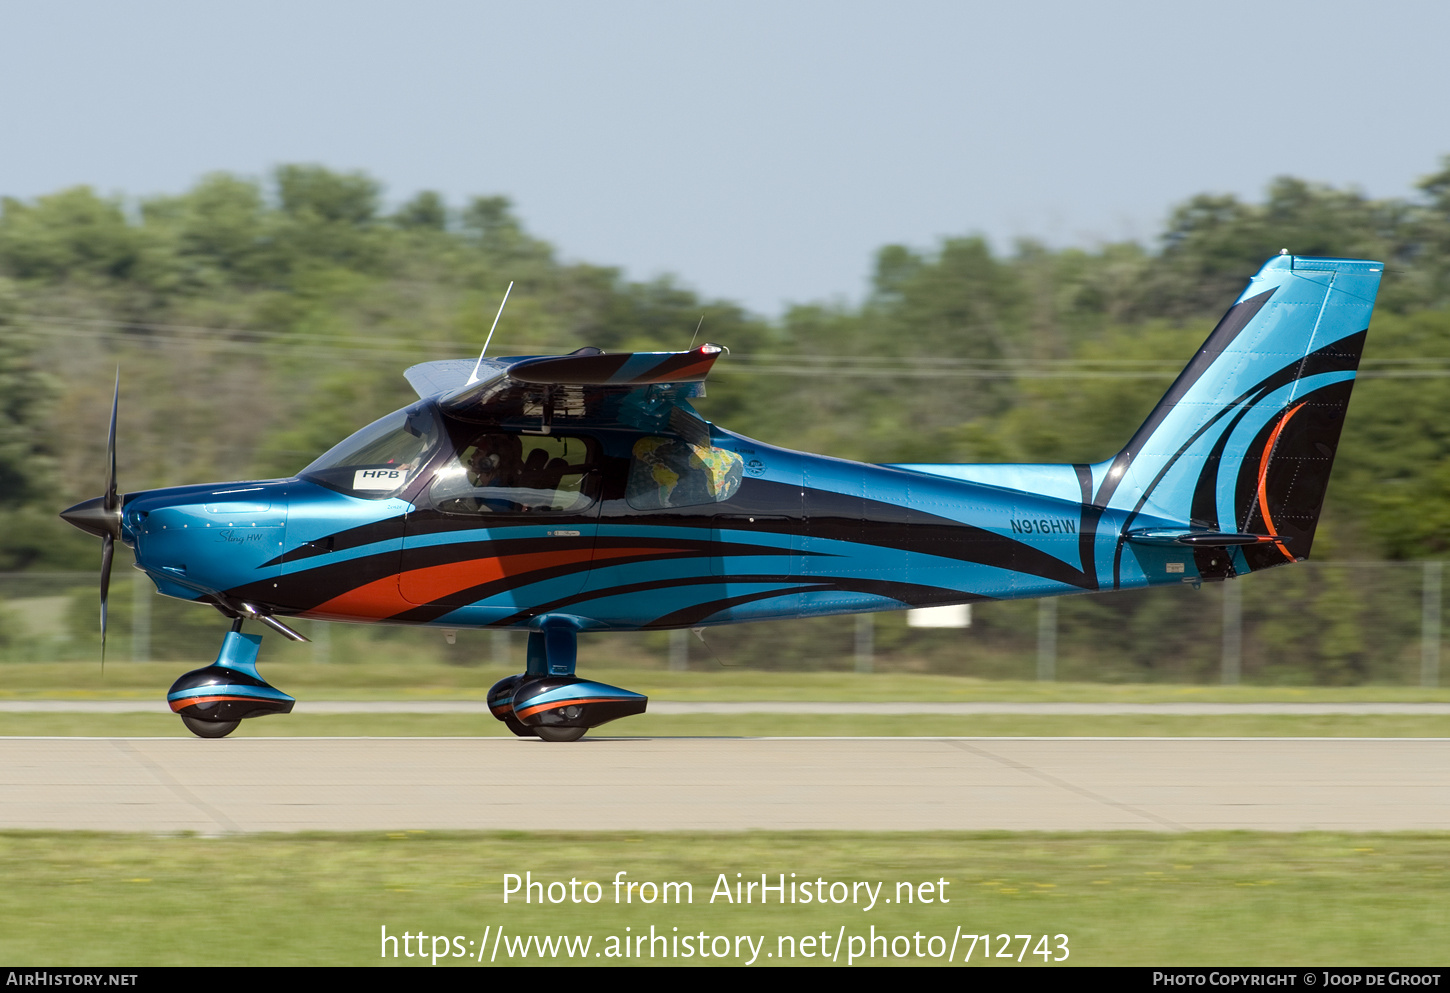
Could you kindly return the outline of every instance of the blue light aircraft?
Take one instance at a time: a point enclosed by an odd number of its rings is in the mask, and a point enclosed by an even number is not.
[[[734,434],[703,419],[690,405],[723,349],[710,343],[681,353],[606,353],[588,347],[567,355],[427,362],[405,372],[421,399],[358,431],[289,479],[116,492],[114,399],[106,493],[63,512],[65,520],[102,538],[102,636],[114,542],[123,541],[162,594],[211,605],[233,621],[214,664],[183,675],[168,692],[169,705],[199,737],[225,737],[245,718],[290,712],[295,701],[263,680],[255,667],[261,637],[240,632],[246,619],[298,640],[285,618],[528,630],[526,671],[496,683],[488,696],[492,713],[518,735],[566,742],[605,722],[645,711],[645,696],[575,675],[577,638],[590,631],[670,629],[1222,580],[1308,558],[1382,270],[1378,262],[1283,255],[1264,265],[1122,451],[1096,464],[862,464],[782,449]]]

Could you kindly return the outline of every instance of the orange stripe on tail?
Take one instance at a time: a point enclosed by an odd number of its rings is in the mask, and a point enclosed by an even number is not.
[[[1289,410],[1271,434],[1263,450],[1259,470],[1257,491],[1259,508],[1267,530],[1272,534],[1278,533],[1270,515],[1266,491],[1267,474],[1272,454],[1275,448],[1280,434],[1289,421],[1308,401],[1305,401]],[[1277,543],[1277,547],[1290,563],[1296,559],[1287,549],[1283,543]]]

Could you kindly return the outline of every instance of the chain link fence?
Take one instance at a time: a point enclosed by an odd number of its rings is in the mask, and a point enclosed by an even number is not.
[[[727,668],[790,670],[917,671],[994,678],[1078,681],[1303,685],[1438,685],[1442,639],[1443,563],[1307,563],[1225,583],[974,605],[967,628],[912,628],[904,612],[797,620],[706,629],[701,638],[684,631],[593,635],[585,640],[581,658],[682,669]],[[96,661],[101,653],[96,573],[0,573],[0,662]],[[267,638],[267,658],[335,664],[370,660],[523,664],[524,633],[461,631],[450,644],[439,629],[296,621],[312,644],[292,644],[279,637]],[[213,658],[227,624],[210,608],[159,596],[143,574],[118,569],[110,593],[107,661],[169,661],[201,665]]]

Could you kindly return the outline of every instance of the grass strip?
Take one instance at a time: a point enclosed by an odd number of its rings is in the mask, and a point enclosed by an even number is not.
[[[861,964],[937,964],[955,932],[992,935],[990,961],[978,946],[970,964],[1017,965],[1018,935],[1032,935],[1022,964],[1042,964],[1032,953],[1040,936],[1067,935],[1070,965],[1444,965],[1449,962],[1446,833],[1384,834],[1206,832],[1178,835],[1101,832],[1076,834],[752,832],[748,833],[413,833],[203,837],[24,832],[0,833],[0,959],[54,965],[432,965],[431,958],[383,957],[382,932],[445,938],[438,964],[472,964],[485,937],[578,935],[592,938],[586,955],[509,955],[506,943],[494,964],[743,964],[745,958],[662,957],[609,957],[609,942],[627,935],[748,935],[763,942],[757,964],[822,964],[803,950],[833,947],[839,934],[886,937]],[[860,902],[778,904],[709,901],[718,884],[760,880],[789,880],[847,884]],[[505,873],[530,874],[558,896],[591,880],[600,883],[599,903],[502,902]],[[626,882],[689,882],[691,902],[645,903],[638,887],[631,903],[615,903],[613,881],[621,871]],[[883,884],[870,910],[857,883]],[[905,902],[903,884],[932,902]],[[1014,936],[1003,959],[998,934]]]
[[[1038,682],[902,672],[774,672],[750,669],[720,669],[683,672],[586,664],[580,669],[585,676],[623,686],[657,699],[687,701],[909,701],[1103,702],[1107,703],[1254,702],[1450,702],[1450,689],[1395,685],[1328,687]],[[517,669],[497,666],[454,666],[432,663],[268,663],[264,657],[260,671],[274,685],[303,700],[484,699],[491,684]],[[172,682],[185,671],[207,663],[197,662],[109,663],[103,677],[97,664],[73,663],[0,663],[0,699],[162,699]]]

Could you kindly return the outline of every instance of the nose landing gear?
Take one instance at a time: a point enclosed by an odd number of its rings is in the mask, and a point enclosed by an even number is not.
[[[193,734],[205,738],[222,738],[236,729],[242,719],[291,712],[295,699],[269,685],[257,672],[256,661],[262,636],[240,634],[238,621],[224,639],[216,661],[212,665],[186,673],[173,684],[167,696],[168,704]]]

